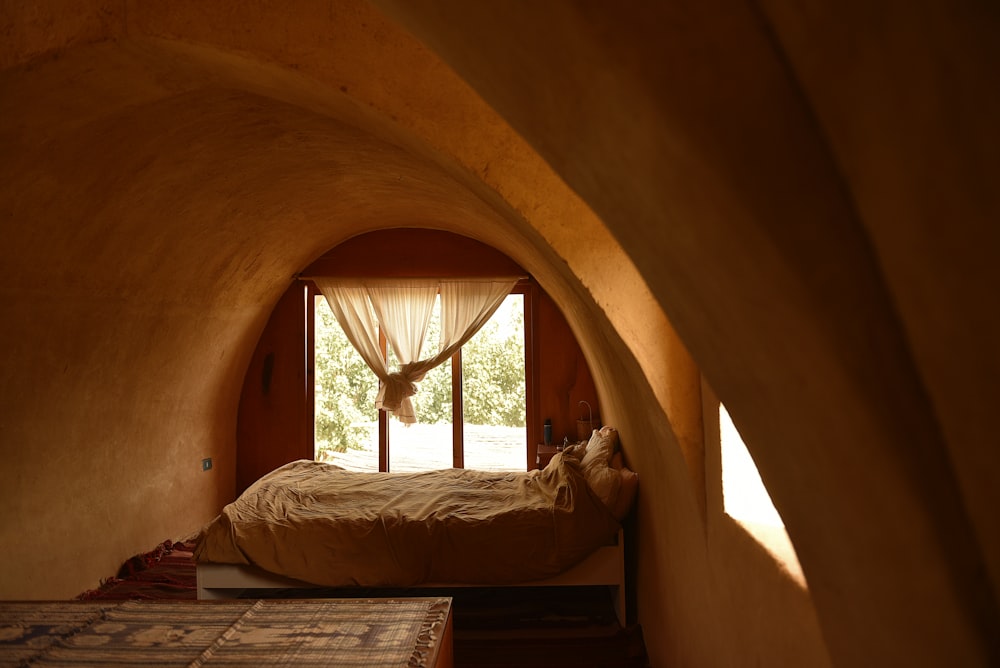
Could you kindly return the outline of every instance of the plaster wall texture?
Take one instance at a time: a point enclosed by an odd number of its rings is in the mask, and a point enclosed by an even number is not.
[[[243,374],[266,318],[296,271],[342,240],[372,229],[416,225],[461,233],[497,247],[534,275],[566,315],[595,376],[604,420],[619,427],[628,460],[643,478],[636,521],[638,610],[653,665],[987,665],[996,658],[997,496],[988,409],[997,398],[996,316],[981,307],[1000,281],[991,251],[996,249],[996,92],[984,88],[998,55],[986,38],[998,17],[983,5],[870,10],[863,6],[666,2],[628,7],[538,2],[511,8],[489,3],[359,2],[95,2],[70,16],[54,4],[0,4],[0,160],[0,207],[5,243],[0,251],[0,344],[9,356],[0,375],[0,538],[5,542],[0,597],[59,598],[93,587],[128,555],[195,530],[233,496],[235,472],[235,416]],[[702,414],[702,372],[729,408],[783,517],[810,585],[806,594],[722,511]],[[199,470],[205,456],[216,459],[212,473]]]
[[[929,228],[892,210],[858,210],[853,190],[885,203],[907,200],[900,212],[932,200],[931,210],[967,212],[956,227],[995,248],[993,227],[983,223],[996,207],[980,184],[997,174],[992,161],[995,131],[989,124],[996,94],[986,84],[997,59],[983,26],[996,26],[996,12],[971,2],[952,8],[902,8],[750,7],[733,3],[656,3],[620,12],[548,4],[514,17],[495,8],[463,10],[459,3],[385,3],[482,93],[594,208],[629,253],[698,362],[740,424],[799,551],[832,656],[844,664],[878,662],[879,647],[904,646],[914,637],[939,636],[943,642],[922,650],[921,662],[967,661],[996,657],[995,499],[969,512],[973,495],[983,501],[991,474],[957,464],[967,457],[995,458],[980,447],[991,438],[989,424],[967,407],[956,422],[971,439],[947,439],[912,347],[917,328],[935,356],[953,354],[956,341],[930,332],[961,330],[978,388],[976,398],[951,393],[949,382],[938,386],[943,405],[987,406],[996,392],[989,338],[992,321],[969,296],[980,277],[995,286],[996,272],[971,251],[972,265],[945,268],[940,246],[915,248],[912,235]],[[903,273],[887,279],[887,254],[907,256],[907,266],[934,266],[949,278],[912,281]],[[917,190],[880,187],[937,164],[958,172]],[[941,326],[926,308],[938,296],[947,312],[987,327]],[[503,48],[519,53],[529,77],[511,78]],[[908,610],[889,625],[866,614],[885,605]],[[948,141],[958,117],[975,141]],[[845,161],[882,175],[874,179],[841,170]],[[925,309],[900,312],[901,292]],[[840,126],[865,133],[866,145],[854,144]],[[911,170],[908,156],[930,150]],[[563,73],[599,73],[585,82]],[[893,649],[883,649],[886,663],[898,660]],[[948,369],[966,375],[952,357]],[[464,31],[446,28],[458,20]]]

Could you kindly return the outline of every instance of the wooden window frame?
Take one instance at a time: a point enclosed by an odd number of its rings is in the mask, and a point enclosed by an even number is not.
[[[534,330],[533,326],[536,285],[532,278],[519,280],[508,294],[521,294],[523,298],[523,310],[525,369],[525,464],[527,471],[535,466],[530,435],[536,431],[537,413],[534,402],[537,385],[535,371],[537,359],[534,348]],[[316,297],[323,295],[311,281],[306,281],[306,321],[305,325],[306,349],[306,433],[311,434],[312,456],[315,457],[315,309]],[[451,358],[452,414],[452,459],[454,468],[464,468],[464,422],[462,358],[462,349],[458,350]],[[390,468],[389,414],[378,409],[378,429],[379,449],[378,465],[380,472],[388,472]],[[379,335],[379,347],[384,360],[387,355],[387,341],[380,328]]]

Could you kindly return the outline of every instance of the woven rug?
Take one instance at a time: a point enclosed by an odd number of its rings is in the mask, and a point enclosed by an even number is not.
[[[448,598],[424,599],[253,601],[176,602],[128,601],[117,603],[75,602],[0,602],[0,665],[15,666],[93,668],[113,665],[158,668],[181,666],[296,666],[389,667],[431,665],[444,632],[451,602]]]
[[[123,563],[115,575],[102,580],[98,588],[84,592],[78,596],[78,600],[115,600],[136,599],[159,600],[167,599],[184,600],[193,600],[197,599],[196,571],[193,559],[194,542],[165,540],[150,551],[132,556]]]

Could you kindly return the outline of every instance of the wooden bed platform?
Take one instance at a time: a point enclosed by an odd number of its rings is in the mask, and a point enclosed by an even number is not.
[[[508,587],[589,586],[607,586],[611,588],[615,613],[622,628],[626,626],[625,611],[624,535],[620,528],[616,545],[599,548],[583,561],[566,571],[550,578],[506,585]],[[244,590],[267,589],[316,589],[322,586],[277,575],[252,566],[236,564],[197,563],[197,590],[198,600],[238,598]],[[487,586],[449,583],[424,583],[411,589]]]

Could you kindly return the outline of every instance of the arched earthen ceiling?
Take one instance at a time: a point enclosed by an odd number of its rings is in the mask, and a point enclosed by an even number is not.
[[[653,641],[661,658],[668,642],[705,656],[721,630],[698,517],[675,439],[691,426],[662,420],[677,348],[665,312],[746,435],[803,562],[831,657],[846,665],[892,661],[986,663],[998,624],[993,584],[1000,580],[992,419],[1000,369],[998,316],[984,307],[1000,284],[996,262],[998,92],[987,87],[997,64],[996,10],[971,1],[942,7],[881,9],[680,1],[619,7],[582,3],[382,3],[397,25],[363,2],[302,2],[294,12],[267,3],[94,1],[69,15],[55,2],[0,9],[6,45],[0,53],[0,214],[5,221],[0,267],[4,311],[3,436],[4,533],[15,568],[5,569],[4,592],[44,586],[65,593],[80,577],[44,548],[100,530],[111,541],[86,566],[99,569],[177,529],[178,519],[162,513],[139,530],[113,532],[121,508],[147,507],[183,487],[174,515],[205,520],[233,489],[177,465],[211,452],[223,471],[232,471],[234,419],[242,372],[267,313],[296,270],[347,236],[382,227],[420,225],[463,233],[495,246],[533,273],[560,303],[591,361],[611,416],[636,439],[631,458],[646,472],[641,574],[653,594],[639,603],[647,618],[662,613],[698,639]]]

